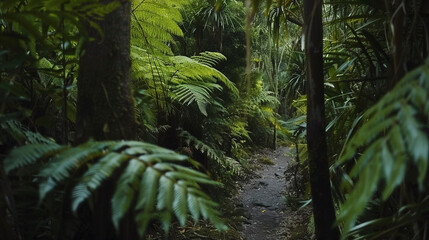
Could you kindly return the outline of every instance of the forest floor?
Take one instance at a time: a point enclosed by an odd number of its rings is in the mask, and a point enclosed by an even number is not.
[[[308,225],[310,221],[311,211],[311,207],[300,208],[301,204],[295,196],[292,181],[294,181],[292,156],[288,147],[280,147],[275,150],[269,149],[265,149],[257,152],[249,159],[249,163],[254,170],[248,181],[241,186],[238,197],[241,202],[238,207],[242,207],[244,214],[244,228],[242,232],[243,239],[248,240],[292,240],[311,239],[311,234]]]
[[[311,214],[311,206],[302,207],[302,198],[296,196],[294,175],[295,171],[293,156],[290,152],[291,148],[282,146],[275,150],[269,149],[263,149],[253,152],[248,160],[249,168],[247,173],[237,179],[234,186],[230,186],[233,190],[220,193],[221,199],[218,199],[224,219],[229,227],[229,232],[219,232],[210,224],[206,221],[200,221],[196,224],[191,222],[183,227],[175,226],[168,236],[159,235],[163,231],[154,229],[158,234],[151,235],[145,239],[158,240],[170,239],[179,240],[292,240],[312,240]],[[298,175],[298,182],[301,182],[302,176]]]

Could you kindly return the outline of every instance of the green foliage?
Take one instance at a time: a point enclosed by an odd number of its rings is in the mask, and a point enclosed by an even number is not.
[[[131,24],[132,44],[140,47],[144,47],[152,55],[157,56],[172,55],[172,52],[168,44],[173,41],[173,36],[183,36],[183,33],[177,23],[182,21],[182,17],[179,10],[188,0],[181,0],[177,1],[169,0],[132,0],[132,20]]]
[[[64,0],[56,1],[39,1],[35,0],[25,1],[9,1],[7,0],[0,3],[2,25],[1,34],[2,43],[0,46],[7,51],[2,57],[9,55],[13,56],[14,61],[9,61],[9,64],[2,65],[2,71],[11,63],[21,62],[25,60],[24,51],[29,50],[32,57],[37,58],[39,50],[50,47],[51,51],[53,45],[49,46],[51,39],[46,39],[46,36],[53,33],[53,30],[58,30],[64,40],[69,43],[79,41],[79,37],[74,34],[70,29],[74,28],[83,33],[87,33],[82,22],[87,22],[92,27],[99,29],[96,20],[100,20],[107,14],[115,9],[119,6],[119,2],[114,1],[106,5],[99,4],[97,0],[85,1],[68,1]],[[67,32],[65,31],[64,20],[67,24]],[[84,38],[85,34],[80,37]]]
[[[350,236],[356,236],[353,238],[358,240],[365,239],[369,239],[374,240],[382,238],[388,238],[392,236],[404,236],[403,239],[409,238],[412,236],[416,239],[421,235],[421,239],[426,239],[427,233],[419,228],[419,223],[423,221],[422,225],[425,230],[428,225],[427,219],[424,217],[429,211],[429,199],[427,195],[417,203],[405,204],[392,216],[372,219],[356,226],[350,230]],[[412,231],[409,227],[412,226]]]
[[[45,137],[39,133],[28,130],[24,125],[19,122],[15,120],[9,120],[3,123],[0,122],[0,132],[3,132],[8,133],[1,136],[3,137],[10,136],[14,141],[20,145],[29,144],[40,143],[51,144],[53,143],[52,139],[49,139]],[[4,138],[0,138],[0,144],[2,144],[9,140],[10,139]]]
[[[46,195],[61,183],[66,182],[73,184],[71,199],[72,210],[76,212],[82,203],[94,196],[107,179],[115,178],[115,173],[119,173],[112,199],[112,221],[117,231],[121,220],[127,212],[133,215],[137,224],[140,236],[143,236],[150,220],[159,218],[165,231],[169,229],[173,213],[181,225],[185,224],[188,211],[196,222],[200,217],[210,220],[220,230],[226,229],[219,217],[219,213],[216,209],[218,205],[202,192],[198,184],[220,185],[206,175],[183,165],[187,158],[172,151],[148,143],[129,141],[120,142],[89,142],[75,147],[63,146],[52,144],[32,144],[14,149],[4,161],[4,165],[6,172],[32,164],[43,159],[50,159],[43,166],[38,175],[41,181],[39,186],[40,200],[44,200]]]
[[[64,232],[71,233],[78,239],[81,228],[89,220],[81,205],[98,203],[105,187],[112,187],[111,204],[111,220],[118,232],[126,218],[133,217],[142,236],[151,220],[159,221],[166,232],[175,218],[183,226],[189,213],[195,221],[201,218],[210,220],[219,229],[226,229],[219,217],[218,206],[200,189],[199,184],[220,185],[205,175],[182,165],[189,165],[185,157],[153,145],[136,142],[90,142],[73,147],[55,144],[73,142],[76,128],[76,112],[78,61],[84,43],[94,39],[88,39],[88,31],[97,31],[103,37],[97,22],[121,4],[119,0],[103,6],[96,0],[51,1],[22,0],[18,1],[0,1],[0,100],[1,149],[5,151],[16,145],[30,144],[13,150],[3,163],[13,183],[13,191],[20,214],[12,229],[25,228],[24,238],[31,237],[57,238]],[[245,146],[251,142],[246,116],[237,105],[239,93],[236,83],[239,79],[232,81],[214,66],[239,66],[240,62],[226,62],[226,56],[220,53],[205,51],[191,57],[173,56],[171,48],[175,47],[175,41],[184,34],[178,25],[182,19],[180,12],[188,1],[166,0],[134,0],[132,4],[131,40],[132,70],[136,108],[144,130],[138,134],[155,142],[160,141],[162,134],[183,128],[183,134],[177,134],[186,146],[201,153],[209,162],[207,170],[225,183],[233,175],[242,173]],[[240,30],[243,10],[242,3],[238,1],[223,1],[221,5],[213,5],[207,28],[212,27],[212,23],[230,39],[232,34],[229,27]],[[275,101],[273,92],[265,91],[260,95],[255,95],[252,105],[268,118],[273,115],[270,107]],[[234,44],[224,49],[234,49],[233,59],[237,59],[236,50],[243,50],[236,39]],[[75,215],[79,213],[79,220],[68,213],[69,206]],[[13,216],[6,213],[5,219],[9,221]],[[226,171],[229,178],[220,178]],[[241,69],[237,68],[235,71],[239,77]],[[40,202],[34,197],[38,193]]]
[[[429,145],[427,130],[427,123],[429,119],[429,101],[428,97],[429,89],[429,59],[425,64],[409,73],[398,83],[396,87],[387,94],[374,106],[367,111],[361,119],[362,125],[357,132],[351,135],[342,153],[337,165],[341,165],[356,158],[356,162],[350,173],[348,179],[344,184],[349,187],[353,187],[346,201],[342,206],[338,219],[344,226],[344,234],[348,233],[355,223],[357,218],[363,211],[373,196],[378,187],[381,187],[381,200],[386,201],[399,186],[405,182],[418,184],[420,191],[426,191],[428,184],[427,180]],[[401,217],[404,213],[404,209],[397,212]],[[377,220],[377,225],[388,221]],[[349,179],[355,179],[357,183],[352,183]],[[414,219],[409,224],[419,219]],[[424,213],[419,211],[419,215]],[[412,210],[408,207],[407,211]]]
[[[205,51],[206,52],[202,52],[198,55],[192,56],[191,58],[202,64],[206,65],[210,67],[214,67],[218,64],[223,61],[225,61],[228,59],[222,54],[217,52],[213,52]]]
[[[159,106],[164,106],[167,111],[169,101],[177,102],[184,105],[197,104],[199,110],[203,115],[207,116],[207,105],[212,104],[214,92],[223,90],[222,86],[217,83],[219,81],[231,91],[234,96],[238,96],[238,91],[234,84],[223,74],[211,66],[226,58],[220,53],[209,52],[205,52],[200,55],[190,58],[183,56],[177,56],[171,57],[161,60],[147,54],[147,50],[133,46],[131,55],[133,59],[133,75],[137,82],[143,80],[148,89],[148,93],[151,94]]]
[[[220,85],[216,84],[212,84],[203,82],[197,82],[193,84],[181,84],[176,87],[173,91],[173,97],[172,99],[180,102],[183,104],[189,105],[195,101],[196,102],[201,113],[206,116],[208,115],[207,113],[206,106],[210,103],[211,95],[213,89],[220,90],[222,89]]]
[[[193,136],[188,132],[182,129],[179,129],[180,132],[179,135],[187,145],[194,148],[204,154],[209,158],[207,159],[217,162],[220,167],[229,170],[234,174],[240,175],[243,173],[241,163],[232,158],[225,155],[225,153],[218,149],[212,147],[200,140]]]
[[[237,48],[233,45],[240,44],[235,40],[233,40],[231,34],[232,34],[242,31],[243,27],[244,11],[243,3],[240,1],[232,0],[202,1],[192,0],[186,10],[182,11],[185,19],[183,26],[185,33],[185,42],[186,40],[185,51],[190,51],[193,55],[205,50],[218,51],[224,53],[232,50],[238,52],[229,47]],[[223,44],[227,40],[232,40],[227,43],[229,46]],[[229,58],[237,56],[228,55]],[[190,44],[189,49],[188,48],[188,43]]]
[[[162,123],[175,128],[178,138],[182,140],[185,146],[202,153],[208,160],[212,168],[218,169],[210,172],[230,172],[227,174],[239,174],[241,170],[241,164],[226,154],[231,148],[235,151],[241,148],[241,137],[248,135],[245,124],[236,124],[229,120],[225,121],[224,117],[227,113],[225,106],[227,101],[235,101],[240,93],[235,84],[220,71],[214,67],[227,60],[223,54],[215,52],[206,51],[190,57],[182,56],[171,56],[170,52],[161,53],[149,44],[144,43],[142,36],[154,33],[154,37],[169,26],[173,23],[163,23],[160,17],[159,27],[155,27],[152,32],[134,28],[135,33],[133,37],[131,52],[132,58],[132,74],[136,88],[145,93],[147,101],[144,106],[146,110],[141,112],[142,118],[154,116],[150,124],[144,123],[148,131],[162,136],[163,132],[156,132],[156,124]],[[171,40],[175,37],[183,34],[168,29],[164,34],[170,34],[171,38],[164,38],[165,46],[171,47]],[[165,13],[175,15],[178,9],[187,12],[180,3],[173,9],[167,7],[162,11],[156,12],[172,11],[172,13]],[[148,6],[144,1],[141,5],[135,4],[143,13]],[[176,25],[181,22],[181,18],[175,17],[169,20],[173,19]],[[217,119],[217,124],[210,125],[213,119]],[[232,143],[228,143],[229,136],[233,137]],[[148,27],[153,27],[149,23]]]
[[[55,1],[40,1],[36,0],[22,1],[13,1],[6,0],[0,2],[0,97],[2,101],[0,109],[0,114],[20,114],[13,120],[24,120],[31,130],[37,129],[47,135],[67,142],[69,130],[68,125],[74,125],[76,118],[75,100],[77,95],[75,81],[77,77],[78,63],[78,57],[81,53],[83,43],[88,40],[88,26],[103,35],[97,23],[107,14],[113,11],[121,4],[117,1],[106,4],[102,4],[97,0],[84,1],[80,0],[68,1],[63,0]],[[57,122],[61,122],[63,129],[55,128]],[[21,140],[15,139],[21,144]]]
[[[174,62],[178,70],[177,74],[177,78],[183,80],[188,79],[197,80],[201,80],[199,81],[214,79],[210,81],[216,80],[221,82],[236,96],[238,96],[238,91],[233,82],[232,82],[223,74],[217,70],[212,67],[216,64],[227,59],[221,53],[211,52],[204,52],[199,55],[189,58],[181,56],[175,57]]]

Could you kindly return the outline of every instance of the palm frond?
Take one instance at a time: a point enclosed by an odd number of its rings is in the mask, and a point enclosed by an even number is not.
[[[350,178],[358,178],[354,187],[347,200],[343,205],[338,219],[344,222],[345,234],[353,227],[357,217],[364,209],[372,197],[379,183],[384,182],[382,189],[382,200],[386,200],[392,193],[404,180],[409,169],[415,168],[417,174],[409,177],[414,178],[422,191],[427,184],[427,173],[429,162],[429,138],[427,130],[427,123],[429,119],[429,59],[424,65],[407,74],[397,85],[394,89],[387,94],[374,106],[366,112],[362,118],[362,126],[350,139],[343,150],[338,165],[357,158],[357,162],[350,173]],[[360,155],[360,149],[365,150]]]

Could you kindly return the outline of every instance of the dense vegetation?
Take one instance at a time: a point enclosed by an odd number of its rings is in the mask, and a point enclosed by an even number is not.
[[[172,226],[189,224],[188,219],[198,222],[201,218],[209,221],[220,231],[228,230],[228,223],[222,218],[216,194],[221,189],[229,189],[248,169],[246,159],[254,148],[290,144],[296,150],[295,167],[305,175],[296,186],[300,199],[312,198],[316,238],[321,239],[428,239],[429,204],[428,185],[429,143],[429,63],[427,59],[429,48],[429,4],[424,0],[407,1],[255,0],[249,1],[227,0],[116,0],[2,0],[0,6],[0,234],[4,239],[137,239],[159,230],[170,231]]]

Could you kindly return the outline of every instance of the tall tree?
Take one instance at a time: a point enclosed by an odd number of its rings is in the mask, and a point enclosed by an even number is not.
[[[89,30],[90,37],[96,40],[87,43],[84,49],[84,53],[80,60],[80,65],[78,83],[77,120],[77,135],[78,141],[84,141],[91,137],[97,140],[103,140],[136,139],[136,128],[134,107],[130,87],[130,1],[121,1],[121,6],[107,16],[99,23],[103,37],[98,31],[93,28]],[[100,2],[107,4],[114,0],[101,0]]]
[[[130,86],[130,70],[131,66],[130,51],[130,21],[131,5],[130,1],[121,1],[121,5],[115,10],[106,16],[99,24],[102,34],[93,28],[89,30],[90,37],[96,40],[87,43],[84,48],[84,53],[80,60],[80,65],[78,81],[77,122],[77,141],[82,142],[92,138],[100,140],[136,139],[136,127],[134,106]],[[98,199],[93,218],[93,229],[94,239],[115,239],[112,222],[110,221],[111,211],[110,203],[114,190],[112,186],[114,179],[98,190]],[[131,215],[126,218],[124,226],[127,230],[122,231],[121,239],[134,239],[136,232],[135,226],[129,226]],[[100,0],[104,4],[108,4],[116,0]]]
[[[322,0],[304,0],[305,36],[305,43],[307,74],[307,140],[309,157],[310,181],[313,206],[313,210],[315,226],[316,238],[320,240],[332,240],[339,239],[339,231],[337,227],[334,227],[335,219],[335,213],[332,200],[329,173],[329,168],[327,154],[327,147],[325,129],[324,87],[323,58],[323,37],[322,14]]]

